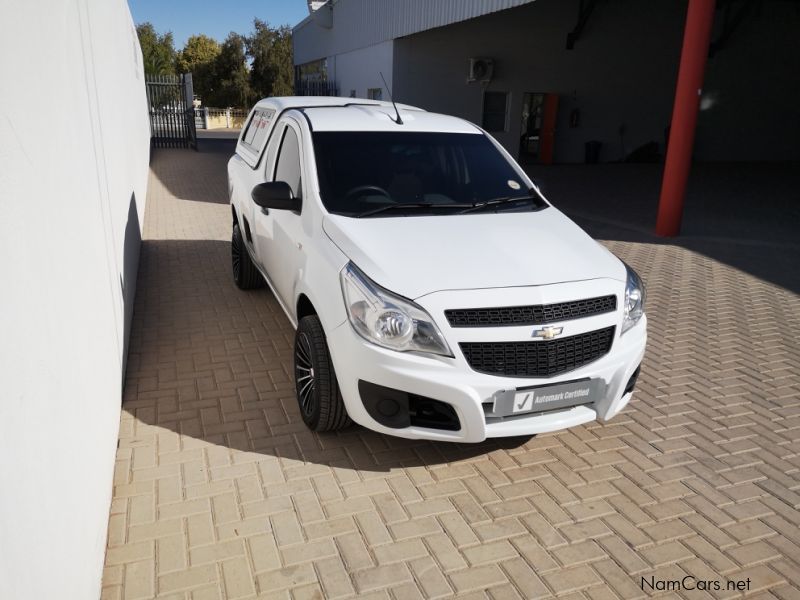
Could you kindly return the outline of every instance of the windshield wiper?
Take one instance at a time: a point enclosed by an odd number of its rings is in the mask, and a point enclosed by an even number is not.
[[[533,200],[538,205],[538,198],[532,194],[528,194],[523,196],[510,196],[497,198],[482,202],[470,205],[458,214],[463,214],[471,212],[477,212],[483,210],[493,209],[503,205],[509,204],[526,200]]]
[[[389,204],[362,212],[354,215],[354,218],[362,218],[393,210],[418,209],[444,208],[448,209],[471,208],[473,204],[443,204],[420,202],[415,203],[401,203]]]

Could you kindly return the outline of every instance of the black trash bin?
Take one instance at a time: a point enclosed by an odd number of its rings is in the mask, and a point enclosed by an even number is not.
[[[596,164],[599,162],[599,158],[602,145],[601,141],[594,140],[586,142],[585,147],[585,164]]]

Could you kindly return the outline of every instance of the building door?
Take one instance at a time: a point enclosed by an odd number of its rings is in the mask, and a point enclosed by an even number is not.
[[[555,128],[558,104],[558,95],[547,93],[524,93],[523,98],[522,118],[519,156],[522,163],[536,163],[551,164],[553,159],[554,147]]]
[[[556,122],[559,99],[557,94],[549,93],[544,96],[543,114],[540,153],[540,163],[548,165],[553,163]]]

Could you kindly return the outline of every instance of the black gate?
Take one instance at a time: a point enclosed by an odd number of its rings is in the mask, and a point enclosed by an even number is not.
[[[197,150],[197,142],[193,101],[192,73],[177,75],[146,75],[146,87],[150,118],[151,134],[151,143],[153,147],[187,148],[191,146]]]

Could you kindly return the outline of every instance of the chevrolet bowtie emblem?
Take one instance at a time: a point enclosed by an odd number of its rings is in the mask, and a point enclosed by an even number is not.
[[[532,334],[532,338],[542,338],[548,340],[552,339],[561,334],[564,328],[560,327],[553,327],[549,326],[541,329],[535,329]]]

